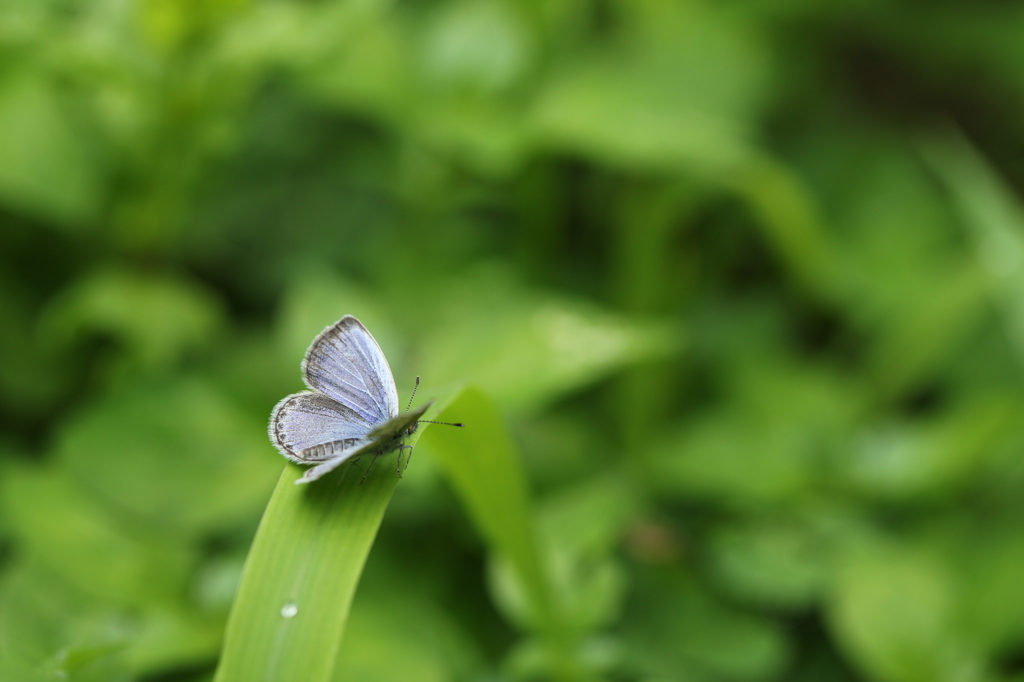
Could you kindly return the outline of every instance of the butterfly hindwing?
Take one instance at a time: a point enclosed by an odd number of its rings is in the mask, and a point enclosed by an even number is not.
[[[366,329],[355,317],[348,315],[319,334],[306,352],[302,367],[304,379],[308,387],[329,396],[371,425],[377,425],[399,414],[400,409],[395,382],[386,359],[378,344]]]
[[[288,396],[277,404],[272,413],[268,429],[271,441],[286,458],[299,463],[308,463],[322,458],[305,451],[325,444],[351,441],[351,445],[365,441],[373,425],[349,407],[321,393],[307,391]],[[344,446],[336,448],[342,451]]]
[[[336,456],[319,463],[311,468],[305,471],[303,476],[294,482],[297,484],[305,484],[316,480],[333,470],[351,458],[372,451],[376,444],[372,441],[353,446],[343,451]]]

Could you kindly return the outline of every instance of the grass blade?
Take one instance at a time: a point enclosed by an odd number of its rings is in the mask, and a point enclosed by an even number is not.
[[[553,679],[564,682],[588,679],[579,659],[575,634],[568,628],[552,588],[535,524],[535,518],[527,488],[526,477],[509,433],[497,408],[485,393],[470,387],[446,405],[436,418],[440,420],[465,422],[466,429],[432,428],[423,435],[423,442],[442,468],[477,528],[491,548],[511,564],[529,601],[539,635],[546,645],[551,659]]]
[[[214,682],[330,682],[351,602],[367,557],[396,484],[395,455],[381,458],[361,484],[368,458],[349,463],[315,483],[304,486],[293,485],[304,469],[290,463],[284,470],[266,510],[249,555],[241,583],[228,621],[224,646]]]

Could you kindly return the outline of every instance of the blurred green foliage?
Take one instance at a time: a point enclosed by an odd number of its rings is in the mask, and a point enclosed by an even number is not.
[[[429,429],[393,499],[352,609],[337,679],[371,682],[578,679],[649,682],[875,681],[880,682],[1008,682],[1024,680],[1024,168],[1023,164],[1024,4],[987,1],[780,0],[0,0],[0,680],[16,682],[210,681],[243,561],[283,462],[264,437],[270,407],[299,386],[298,360],[315,333],[347,312],[361,317],[388,354],[403,396],[421,373],[426,397],[466,382],[464,431]],[[533,516],[530,532],[487,506],[495,499]],[[481,434],[494,437],[495,467],[488,468]]]

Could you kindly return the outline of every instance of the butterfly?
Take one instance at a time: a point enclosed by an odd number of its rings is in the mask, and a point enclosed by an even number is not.
[[[362,455],[378,456],[399,450],[398,465],[401,474],[401,451],[412,446],[404,445],[404,439],[415,432],[429,404],[400,413],[396,384],[386,358],[374,338],[357,318],[347,315],[318,334],[307,351],[301,365],[304,382],[310,390],[290,395],[279,402],[272,411],[268,429],[270,439],[284,457],[296,463],[313,465],[295,484],[303,484],[317,480],[351,458]]]

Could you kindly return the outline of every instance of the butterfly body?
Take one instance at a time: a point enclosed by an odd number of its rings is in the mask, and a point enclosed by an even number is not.
[[[268,431],[271,440],[283,456],[296,463],[314,465],[295,483],[307,483],[317,479],[351,458],[362,455],[378,456],[405,447],[404,439],[416,431],[418,424],[428,405],[401,414],[394,379],[385,357],[373,337],[354,316],[346,316],[316,336],[302,362],[303,379],[310,390],[288,396],[276,405],[271,415]]]

